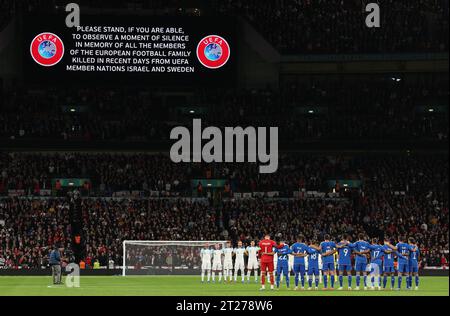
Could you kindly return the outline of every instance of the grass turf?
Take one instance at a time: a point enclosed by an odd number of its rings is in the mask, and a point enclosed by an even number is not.
[[[102,276],[98,277],[82,276],[80,280],[80,288],[68,288],[64,285],[51,285],[51,277],[33,276],[28,277],[18,276],[2,276],[0,280],[0,296],[82,296],[86,295],[93,296],[221,296],[349,296],[449,296],[449,277],[420,277],[420,289],[416,291],[408,291],[404,289],[400,291],[347,291],[344,283],[344,291],[321,291],[322,284],[319,291],[299,291],[287,290],[284,284],[277,290],[273,291],[267,290],[263,292],[258,291],[260,285],[255,283],[245,284],[238,283],[224,284],[201,284],[199,276]],[[403,288],[405,281],[403,279]]]

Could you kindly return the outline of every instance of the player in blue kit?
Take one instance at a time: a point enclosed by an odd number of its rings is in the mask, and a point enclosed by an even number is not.
[[[348,278],[348,290],[352,290],[352,270],[351,259],[352,251],[355,246],[354,244],[350,243],[349,238],[350,240],[350,235],[345,235],[342,239],[336,246],[338,250],[338,261],[339,279],[339,283],[340,287],[337,289],[342,291],[343,287],[343,277],[345,271]]]
[[[328,290],[328,277],[330,277],[330,281],[331,285],[330,289],[334,289],[335,273],[335,267],[334,256],[333,256],[336,251],[336,246],[335,242],[331,241],[330,235],[326,234],[324,236],[324,240],[317,249],[317,250],[321,252],[322,260],[322,270],[324,274],[323,278],[324,284],[324,290]]]
[[[381,291],[381,279],[383,264],[383,260],[384,254],[383,246],[378,244],[378,239],[373,237],[372,243],[369,247],[371,260],[370,261],[370,269],[372,277],[371,280],[371,290],[375,290],[375,285]]]
[[[318,290],[319,280],[319,256],[320,252],[317,250],[318,246],[316,241],[313,241],[307,249],[308,257],[308,271],[307,269],[308,277],[308,286],[309,284],[308,290],[312,290],[312,280],[314,274],[315,284],[315,290]]]
[[[410,272],[409,279],[409,288],[412,288],[412,278],[414,275],[415,279],[415,290],[419,290],[419,263],[420,251],[415,239],[411,237],[407,240],[412,248],[413,247],[410,253],[409,260],[409,268]]]
[[[288,255],[292,253],[292,251],[290,247],[286,244],[284,242],[280,241],[279,243],[279,247],[274,249],[274,251],[277,255],[277,266],[276,285],[279,289],[280,285],[281,274],[283,274],[286,279],[286,283],[288,290],[290,286],[289,265],[289,257]]]
[[[304,242],[304,235],[299,235],[296,242],[291,246],[292,254],[294,257],[294,264],[293,268],[295,276],[295,290],[298,290],[299,278],[301,279],[301,289],[304,290],[305,282],[305,258],[308,254],[307,253],[308,246]]]
[[[386,289],[388,278],[389,275],[391,278],[391,290],[393,290],[395,285],[395,276],[394,259],[396,252],[394,252],[388,245],[387,247],[387,243],[390,243],[390,240],[387,236],[384,241],[385,244],[383,245],[382,249],[384,253],[383,262],[383,289]]]
[[[393,250],[397,251],[401,255],[398,259],[398,286],[396,290],[400,290],[401,289],[402,281],[403,276],[405,276],[407,281],[409,281],[408,280],[409,272],[409,260],[410,252],[416,249],[407,243],[405,243],[405,238],[401,236],[398,239],[399,241],[396,246],[394,246],[389,243],[386,244]],[[407,289],[409,289],[408,284],[408,282],[407,283]]]
[[[363,274],[364,280],[364,290],[368,289],[367,288],[367,255],[370,251],[369,246],[371,245],[366,241],[364,240],[365,236],[361,232],[358,236],[359,240],[354,243],[354,253],[356,254],[355,261],[356,284],[355,290],[360,290],[360,282],[361,274]]]

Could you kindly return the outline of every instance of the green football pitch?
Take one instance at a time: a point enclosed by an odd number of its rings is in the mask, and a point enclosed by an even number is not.
[[[44,277],[2,276],[0,280],[0,296],[9,296],[13,295],[24,296],[150,296],[278,296],[449,296],[449,277],[421,277],[419,291],[408,291],[404,289],[400,291],[387,290],[383,291],[373,290],[348,291],[345,283],[343,291],[323,291],[321,285],[318,291],[300,291],[288,290],[283,283],[279,290],[259,292],[260,285],[253,282],[249,284],[236,283],[226,284],[221,283],[201,284],[199,276],[105,276],[99,277],[81,276],[79,288],[69,288],[64,285],[51,285],[51,277]]]

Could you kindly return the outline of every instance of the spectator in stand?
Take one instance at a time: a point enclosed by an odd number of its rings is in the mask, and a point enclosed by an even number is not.
[[[364,7],[371,1],[359,0],[346,1],[332,0],[288,0],[282,1],[260,0],[214,0],[211,6],[218,14],[239,15],[244,17],[256,28],[280,51],[286,53],[321,54],[387,53],[410,52],[439,52],[448,51],[448,2],[420,0],[406,1],[384,0],[377,1],[381,10],[381,22],[382,28],[368,29],[364,22],[367,15]]]

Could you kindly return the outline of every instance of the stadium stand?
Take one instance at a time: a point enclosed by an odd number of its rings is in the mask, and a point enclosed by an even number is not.
[[[378,75],[323,78],[308,77],[288,82],[279,89],[237,89],[217,90],[211,89],[190,93],[173,100],[164,97],[164,90],[153,93],[140,89],[91,89],[85,88],[77,90],[33,90],[8,92],[2,100],[4,110],[0,115],[0,139],[55,139],[71,141],[150,141],[167,140],[172,124],[189,125],[192,117],[201,117],[208,125],[225,126],[231,122],[245,126],[267,126],[271,125],[280,126],[280,138],[287,141],[316,140],[350,140],[363,138],[367,140],[427,140],[448,141],[448,115],[438,107],[448,103],[448,76],[440,75],[395,77]],[[194,114],[183,113],[180,104],[189,110],[198,111]]]
[[[111,262],[121,263],[121,241],[126,240],[200,240],[228,239],[248,241],[259,238],[263,230],[280,231],[290,241],[300,232],[311,238],[328,233],[338,236],[348,232],[355,238],[360,231],[372,237],[394,236],[406,234],[417,236],[426,257],[424,264],[441,266],[441,260],[448,262],[448,198],[448,157],[412,156],[403,157],[393,156],[322,157],[309,155],[285,159],[280,173],[266,178],[258,175],[255,169],[227,165],[214,169],[218,174],[229,169],[229,180],[238,192],[255,192],[267,190],[291,190],[290,197],[294,191],[309,190],[327,191],[326,180],[340,176],[363,180],[363,187],[349,190],[334,186],[342,199],[304,198],[289,200],[268,199],[225,200],[217,206],[211,199],[198,201],[175,198],[164,199],[88,198],[82,201],[83,232],[85,237],[84,251],[86,263],[98,260],[105,267]],[[2,165],[2,187],[36,189],[36,180],[28,184],[27,179],[50,179],[52,169],[54,173],[73,177],[93,171],[96,179],[112,179],[106,182],[106,187],[119,189],[128,184],[127,190],[133,188],[133,184],[150,183],[155,186],[172,183],[171,173],[178,179],[188,179],[181,169],[161,173],[163,181],[156,180],[154,168],[173,165],[159,156],[128,156],[107,154],[67,155],[10,154],[9,158],[3,156],[2,161],[8,161],[6,166]],[[0,231],[0,255],[6,260],[8,268],[45,266],[45,250],[55,242],[62,242],[70,249],[69,203],[64,198],[8,198],[0,199],[0,219],[4,224]],[[172,190],[183,190],[181,185]],[[18,166],[24,171],[21,175]]]
[[[449,8],[447,0],[428,1],[424,0],[401,1],[389,0],[378,1],[383,12],[381,24],[385,27],[368,32],[363,23],[366,16],[365,7],[369,0],[353,0],[349,1],[329,0],[314,1],[306,0],[284,0],[280,1],[260,0],[224,0],[205,1],[199,0],[181,1],[177,0],[165,1],[144,0],[116,1],[78,0],[81,7],[91,9],[107,9],[126,10],[133,12],[143,10],[162,15],[226,15],[241,16],[257,27],[270,43],[283,53],[320,54],[388,53],[448,52]],[[64,2],[57,0],[27,0],[16,5],[18,9],[28,12],[44,12],[55,11],[64,6]],[[2,1],[0,6],[4,15],[1,19],[2,23],[8,21],[11,15],[10,11],[14,2]],[[387,21],[396,21],[393,25]]]
[[[30,195],[40,195],[40,190],[53,189],[51,180],[55,178],[90,178],[93,184],[89,196],[111,196],[115,192],[124,190],[161,191],[172,192],[188,197],[192,195],[190,179],[225,179],[230,184],[232,192],[258,192],[279,191],[283,197],[292,197],[292,192],[304,189],[310,191],[327,189],[326,179],[350,179],[364,181],[364,186],[372,191],[388,190],[392,191],[427,192],[431,190],[445,190],[449,180],[444,176],[449,167],[445,155],[427,156],[376,155],[378,157],[362,156],[326,156],[285,154],[281,156],[279,169],[276,174],[259,174],[256,164],[202,164],[196,163],[185,165],[172,163],[168,155],[95,153],[83,154],[72,153],[50,154],[41,154],[3,153],[0,166],[1,176],[0,194],[7,195],[8,190],[23,190]]]
[[[365,7],[370,1],[363,0],[345,1],[334,0],[330,1],[290,0],[276,1],[264,0],[238,1],[230,0],[226,1],[214,0],[214,6],[220,14],[242,15],[260,30],[272,44],[284,53],[324,54],[412,52],[437,52],[448,51],[448,23],[449,9],[447,1],[427,1],[423,0],[403,1],[387,0],[377,1],[384,13],[381,23],[384,27],[368,32],[363,23],[365,16]],[[397,21],[394,23],[387,23],[387,21]]]

